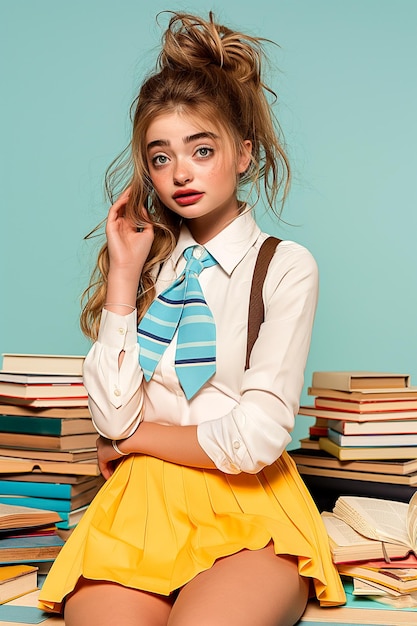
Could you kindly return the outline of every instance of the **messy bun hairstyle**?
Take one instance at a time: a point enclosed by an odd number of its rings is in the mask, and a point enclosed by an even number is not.
[[[111,202],[125,188],[130,186],[131,191],[125,215],[139,226],[143,223],[142,205],[147,204],[150,219],[154,225],[155,237],[149,256],[143,270],[137,299],[138,319],[142,317],[154,297],[155,268],[169,256],[176,244],[182,219],[166,208],[153,191],[147,165],[145,137],[149,125],[158,115],[179,112],[195,114],[201,119],[218,125],[229,135],[237,155],[242,148],[242,141],[250,140],[252,144],[251,167],[240,177],[239,186],[248,185],[255,204],[263,189],[268,206],[279,215],[288,189],[290,173],[288,161],[280,139],[279,127],[273,115],[269,99],[275,99],[275,93],[263,82],[262,67],[265,60],[263,46],[265,40],[234,31],[216,23],[211,11],[207,20],[189,14],[173,12],[162,40],[162,47],[153,73],[146,78],[131,108],[133,127],[131,143],[109,168],[106,178],[106,187]],[[109,263],[107,243],[101,249],[90,285],[84,294],[85,304],[81,317],[81,326],[84,333],[92,339],[96,339],[101,311],[105,300]]]

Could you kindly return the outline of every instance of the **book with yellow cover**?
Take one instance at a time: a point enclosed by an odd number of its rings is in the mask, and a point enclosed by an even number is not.
[[[0,566],[0,604],[3,604],[37,589],[37,574],[38,568],[34,566],[23,564],[16,565],[10,565]]]

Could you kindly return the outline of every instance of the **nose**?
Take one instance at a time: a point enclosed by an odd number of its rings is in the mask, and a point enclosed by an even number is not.
[[[178,186],[182,186],[188,183],[192,180],[192,175],[189,169],[185,164],[177,163],[176,167],[174,171],[174,184]]]

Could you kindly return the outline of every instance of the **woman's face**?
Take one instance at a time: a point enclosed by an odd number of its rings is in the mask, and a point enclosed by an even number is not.
[[[150,125],[146,134],[147,162],[152,183],[157,194],[164,205],[187,221],[187,225],[195,238],[201,243],[209,240],[219,232],[233,219],[238,215],[238,204],[236,193],[238,175],[246,170],[250,162],[251,141],[243,142],[242,149],[238,156],[228,135],[217,126],[190,114],[181,114],[174,112],[158,116]]]

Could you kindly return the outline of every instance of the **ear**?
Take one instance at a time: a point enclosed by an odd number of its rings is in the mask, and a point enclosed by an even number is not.
[[[244,173],[249,167],[251,161],[252,149],[252,144],[251,140],[244,140],[242,143],[240,153],[238,156],[237,167],[237,173],[240,174]]]

